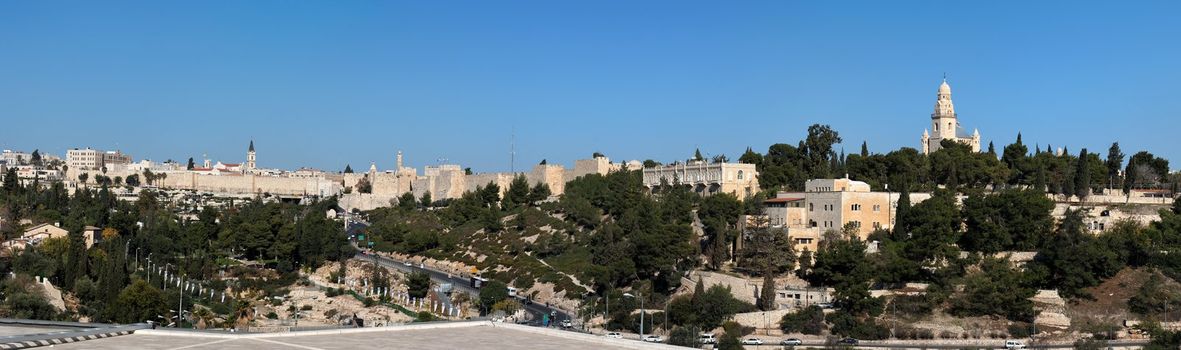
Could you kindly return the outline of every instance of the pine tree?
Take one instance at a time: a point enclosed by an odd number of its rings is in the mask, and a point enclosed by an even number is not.
[[[987,152],[995,158],[997,154],[996,155],[996,150],[994,145],[992,141],[989,142],[988,150]]]
[[[186,169],[189,170],[193,170],[195,166],[195,163],[193,158],[191,157],[189,157],[187,162],[187,166]]]
[[[694,160],[699,161],[703,161],[704,159],[699,149],[696,149],[695,151]]]

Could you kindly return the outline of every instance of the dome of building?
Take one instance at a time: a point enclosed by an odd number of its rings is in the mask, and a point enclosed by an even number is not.
[[[940,94],[949,94],[951,93],[951,89],[949,85],[945,79],[940,86],[938,92]]]

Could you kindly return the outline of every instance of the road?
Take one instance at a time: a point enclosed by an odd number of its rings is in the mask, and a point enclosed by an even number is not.
[[[982,341],[976,344],[930,341],[912,341],[893,340],[889,341],[862,341],[853,348],[860,349],[960,349],[971,348],[1004,349],[1005,340]],[[1109,342],[1108,349],[1138,349],[1147,344],[1149,340],[1118,340]],[[753,336],[764,341],[764,345],[743,345],[747,349],[780,349],[785,348],[778,343],[782,338],[773,338],[761,336]],[[1027,341],[1027,349],[1074,349],[1073,343],[1036,344],[1030,345]],[[816,340],[804,340],[802,346],[809,347],[813,346],[820,347],[826,346],[825,342]]]
[[[431,280],[437,283],[451,283],[453,290],[467,293],[472,296],[472,300],[478,300],[479,290],[471,287],[470,280],[464,277],[450,275],[446,272],[439,271],[428,268],[421,268],[417,265],[407,266],[401,262],[378,255],[359,253],[356,258],[374,262],[381,266],[409,273],[416,272],[427,272],[430,276]],[[537,303],[523,303],[526,311],[531,314],[534,320],[540,321],[544,315],[551,315],[551,325],[563,320],[571,319],[570,315],[562,310]],[[358,231],[366,228],[369,224],[353,219],[349,226],[348,233],[352,236]]]

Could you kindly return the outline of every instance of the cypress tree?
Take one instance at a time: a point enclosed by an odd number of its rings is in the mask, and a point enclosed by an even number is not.
[[[704,159],[699,149],[696,149],[695,151],[694,160],[700,161],[704,160]]]
[[[903,183],[899,195],[895,217],[895,224],[893,232],[896,240],[900,240],[905,237],[904,235],[910,231],[908,218],[911,207],[911,202],[909,196],[908,184]]]
[[[869,152],[867,146],[867,142],[865,141],[864,140],[861,146],[861,154],[860,152],[861,157],[865,158],[869,156]]]
[[[1085,199],[1091,192],[1091,184],[1089,167],[1088,162],[1088,153],[1085,147],[1080,152],[1077,162],[1077,167],[1075,175],[1075,188],[1077,195],[1080,199],[1080,201]]]
[[[759,308],[764,311],[776,310],[775,299],[775,286],[771,271],[767,271],[764,275],[763,283],[758,302],[759,304]]]

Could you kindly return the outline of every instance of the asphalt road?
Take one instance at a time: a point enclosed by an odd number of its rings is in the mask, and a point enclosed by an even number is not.
[[[458,276],[449,276],[448,273],[427,268],[421,268],[416,265],[407,266],[402,262],[376,255],[360,253],[355,258],[376,262],[382,266],[410,273],[424,271],[430,275],[432,281],[439,283],[451,283],[453,290],[467,293],[472,296],[473,300],[478,299],[479,290],[471,287],[469,278]],[[540,322],[544,315],[556,315],[551,317],[551,326],[562,320],[572,319],[569,314],[559,309],[547,306],[543,303],[523,303],[527,312],[532,315],[533,319]],[[367,223],[354,220],[350,224],[347,232],[351,236],[369,226]]]

